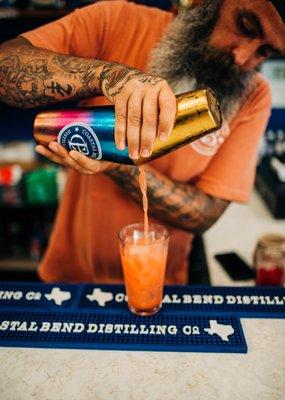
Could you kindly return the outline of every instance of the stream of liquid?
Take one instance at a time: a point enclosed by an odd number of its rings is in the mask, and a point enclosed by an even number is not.
[[[121,257],[127,294],[128,298],[128,303],[130,310],[139,315],[151,315],[158,311],[162,303],[163,288],[168,248],[168,240],[156,240],[156,234],[155,229],[149,229],[148,210],[147,183],[145,170],[143,166],[139,166],[139,176],[138,180],[143,200],[144,224],[144,230],[141,236],[137,238],[131,236],[131,244],[129,247],[126,243],[124,250],[121,249]]]
[[[144,240],[147,245],[148,242],[149,223],[148,218],[148,206],[147,189],[147,185],[146,176],[144,168],[144,166],[139,166],[140,175],[139,176],[139,184],[140,188],[143,198],[143,202],[144,222]]]

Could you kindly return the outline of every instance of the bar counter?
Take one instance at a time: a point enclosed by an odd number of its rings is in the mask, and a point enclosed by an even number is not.
[[[29,343],[25,344],[26,348],[20,347],[5,347],[5,342],[0,342],[0,400],[61,400],[66,399],[73,400],[146,400],[189,400],[201,399],[212,400],[281,400],[285,398],[285,347],[284,290],[280,288],[275,297],[259,297],[259,301],[272,305],[274,299],[281,313],[270,318],[264,314],[262,318],[257,316],[243,317],[240,320],[247,346],[247,354],[194,352],[146,351],[142,347],[140,351],[67,349],[45,348],[29,348]],[[15,305],[24,291],[15,292],[11,313],[18,308],[18,314],[14,313],[14,319],[20,319],[22,311],[26,321],[33,310],[28,303],[40,299],[27,288],[25,298],[26,303],[20,306]],[[57,315],[67,315],[61,304],[70,302],[70,306],[66,307],[68,313],[82,303],[84,290],[93,291],[93,296],[84,296],[94,301],[96,291],[90,285],[85,289],[79,289],[80,301],[72,303],[72,299],[52,302],[51,311],[45,310],[47,320],[55,308],[62,307]],[[43,307],[47,307],[48,300],[57,299],[50,294],[60,291],[65,295],[64,288],[51,290],[49,286],[47,294],[42,295]],[[1,331],[5,330],[3,321],[9,317],[2,300],[1,315],[2,322]],[[102,304],[86,303],[84,307],[94,307],[92,312],[96,313]],[[162,314],[168,312],[170,316],[175,314],[169,304],[165,304]],[[103,311],[111,314],[117,312],[115,307],[123,307],[119,303],[113,305],[113,310]],[[235,318],[234,313],[225,308],[229,318]],[[208,289],[204,287],[200,292],[220,289]],[[225,296],[231,303],[234,296]],[[18,332],[19,338],[26,332]],[[30,319],[36,321],[35,313]],[[205,301],[211,297],[205,295]],[[189,293],[194,293],[188,286]],[[1,300],[5,299],[2,291]],[[192,315],[188,311],[188,319]],[[235,290],[223,288],[220,290]],[[125,310],[125,317],[129,311]],[[148,317],[142,319],[148,321]]]
[[[237,399],[244,400],[284,400],[285,390],[285,320],[253,319],[243,319],[242,323],[247,339],[249,350],[246,355],[234,354],[172,353],[142,352],[104,351],[0,348],[0,399],[5,400],[51,400],[60,400],[64,399],[75,400],[105,400],[109,399],[124,400],[163,400],[206,399],[233,400]]]

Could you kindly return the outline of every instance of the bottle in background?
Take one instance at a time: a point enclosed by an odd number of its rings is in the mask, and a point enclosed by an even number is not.
[[[266,286],[283,286],[285,281],[285,236],[277,234],[268,234],[261,237],[258,242],[255,250],[254,257],[254,261],[256,273],[256,284]]]
[[[207,88],[177,95],[177,113],[174,128],[169,138],[165,141],[156,139],[151,156],[147,158],[140,158],[137,160],[132,160],[129,156],[127,147],[125,150],[118,150],[115,143],[114,138],[115,114],[113,106],[104,106],[71,110],[61,110],[42,112],[37,115],[34,124],[34,136],[37,143],[47,146],[52,141],[56,141],[68,150],[76,150],[89,157],[99,160],[104,160],[124,164],[136,165],[143,164],[166,154],[203,136],[220,128],[222,124],[222,120],[218,102],[214,94],[210,89]]]

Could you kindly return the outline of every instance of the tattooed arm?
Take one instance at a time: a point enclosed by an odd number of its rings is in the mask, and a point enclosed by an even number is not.
[[[172,180],[148,165],[144,165],[147,182],[147,190],[149,205],[149,211],[152,216],[178,228],[197,234],[202,233],[215,223],[231,202],[208,195],[198,188],[188,183],[183,183]],[[119,165],[109,162],[105,169],[105,173],[112,179],[129,195],[138,203],[141,205],[142,201],[142,196],[138,182],[139,172],[138,167],[127,165]],[[71,151],[72,157],[84,171],[89,171],[90,175],[95,172],[102,172],[100,165],[102,161],[93,160],[76,151]]]
[[[19,38],[5,43],[0,46],[0,71],[1,75],[0,86],[0,99],[4,102],[16,107],[26,108],[56,103],[65,100],[76,98],[80,99],[100,94],[101,91],[96,72],[103,65],[100,62],[57,54],[46,50],[34,47],[25,38]]]
[[[128,139],[128,146],[134,158],[138,158],[136,152],[143,156],[143,150],[149,151],[157,134],[169,134],[173,125],[176,108],[176,100],[166,82],[159,78],[148,75],[123,65],[103,61],[58,54],[32,46],[26,39],[18,38],[0,46],[0,100],[17,107],[31,107],[50,104],[69,99],[82,99],[103,94],[115,103],[116,119],[115,137],[118,147],[123,148]],[[148,191],[151,214],[183,229],[195,232],[202,232],[214,222],[226,208],[228,202],[212,198],[194,187],[172,181],[150,167],[146,167],[148,174]],[[137,179],[137,167],[120,166],[89,159],[74,151],[69,153],[54,141],[48,150],[38,145],[38,152],[54,161],[75,169],[82,173],[93,174],[109,168],[108,174],[140,203],[141,199]]]
[[[197,234],[201,234],[214,224],[228,206],[229,202],[208,195],[198,188],[189,184],[173,181],[149,166],[144,166],[147,177],[147,192],[149,204],[149,211],[152,216],[178,228]],[[115,169],[108,171],[107,174],[121,187],[139,203],[141,203],[142,196],[138,184],[138,176],[139,172],[137,167],[123,165]]]
[[[33,46],[25,38],[18,38],[5,43],[0,46],[0,100],[16,107],[32,107],[51,104],[70,99],[84,99],[100,95],[104,95],[114,103],[116,120],[115,131],[116,144],[120,149],[124,149],[127,141],[130,154],[133,158],[148,157],[151,152],[155,138],[158,134],[162,139],[168,137],[173,127],[176,110],[176,97],[165,80],[142,72],[124,65],[105,61],[59,54]],[[41,154],[51,159],[52,151],[56,153],[54,142],[49,151],[40,146]],[[60,162],[60,158],[55,161]]]

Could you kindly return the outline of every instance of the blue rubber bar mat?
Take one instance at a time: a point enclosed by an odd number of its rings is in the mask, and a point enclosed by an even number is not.
[[[240,321],[236,317],[214,316],[204,316],[200,315],[192,316],[179,315],[179,316],[160,314],[150,317],[139,317],[132,314],[109,314],[83,313],[66,311],[62,312],[35,312],[1,311],[0,316],[0,346],[11,347],[93,349],[117,350],[150,351],[192,352],[247,353],[247,347]]]
[[[235,315],[241,317],[254,317],[285,318],[285,288],[255,287],[220,287],[198,286],[165,286],[162,313],[167,314],[204,314]],[[107,311],[111,313],[122,312],[129,313],[125,299],[125,290],[123,285],[76,285],[54,284],[0,282],[0,310],[13,308],[19,310],[74,310],[74,311],[103,313]]]
[[[0,282],[0,310],[6,307],[10,308],[11,307],[19,309],[38,309],[42,310],[59,309],[73,309],[81,292],[82,285],[61,284],[46,284],[40,283],[18,282]]]
[[[163,305],[162,309],[165,314],[173,314],[175,315],[188,313],[202,314],[217,313],[225,315],[231,314],[241,317],[256,317],[285,318],[285,288],[251,287],[221,287],[199,286],[166,286],[164,290]],[[112,286],[89,285],[85,285],[82,291],[78,305],[79,309],[86,309],[99,311],[107,308],[111,310],[122,310],[126,308],[125,293],[124,287],[116,285]]]

